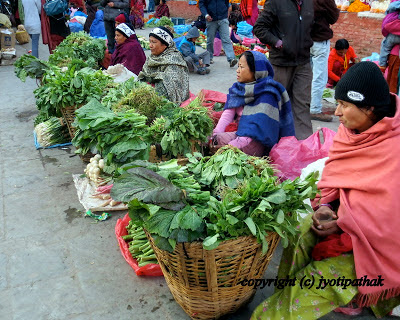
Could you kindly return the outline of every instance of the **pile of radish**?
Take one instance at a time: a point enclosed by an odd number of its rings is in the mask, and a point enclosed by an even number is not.
[[[110,183],[111,179],[107,177],[103,177],[102,175],[102,171],[104,168],[104,161],[99,154],[96,154],[95,156],[91,158],[89,163],[84,171],[86,175],[86,177],[92,181],[93,181],[96,186],[97,187],[106,185],[109,181]]]

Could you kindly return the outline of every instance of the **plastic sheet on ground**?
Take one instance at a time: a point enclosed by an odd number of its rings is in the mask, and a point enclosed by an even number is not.
[[[72,176],[77,192],[78,198],[80,202],[87,212],[89,210],[93,212],[104,211],[108,212],[109,211],[119,211],[128,209],[126,205],[122,203],[118,205],[113,206],[108,205],[103,207],[101,205],[106,201],[101,199],[91,197],[96,193],[96,187],[86,177],[82,177],[78,174],[73,174]]]
[[[135,273],[139,276],[163,276],[160,266],[157,264],[148,264],[142,267],[139,267],[136,259],[134,259],[129,251],[129,244],[121,237],[128,234],[126,227],[129,224],[130,218],[127,213],[123,219],[118,219],[115,228],[115,232],[117,240],[119,244],[122,255],[130,266],[134,269]]]
[[[34,138],[34,142],[36,149],[47,149],[60,147],[72,145],[72,143],[70,142],[62,144],[57,144],[45,147],[41,146],[37,139],[37,136],[35,131],[33,132]]]

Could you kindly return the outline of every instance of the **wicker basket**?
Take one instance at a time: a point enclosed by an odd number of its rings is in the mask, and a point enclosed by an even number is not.
[[[82,161],[86,163],[89,163],[91,158],[95,156],[96,155],[90,152],[89,152],[85,154],[84,155],[80,154],[79,155]]]
[[[172,253],[160,249],[155,245],[152,236],[146,232],[170,290],[175,299],[189,316],[193,319],[216,319],[226,314],[234,312],[242,306],[248,303],[256,291],[253,287],[239,285],[242,280],[262,278],[280,239],[278,234],[271,233],[266,237],[269,244],[268,253],[261,255],[261,244],[257,242],[256,238],[251,236],[245,236],[222,242],[215,250],[204,250],[201,242],[183,243],[178,243]]]
[[[62,116],[67,125],[68,129],[71,139],[73,139],[75,135],[76,129],[76,128],[72,126],[73,121],[74,123],[75,117],[75,110],[78,109],[76,106],[70,106],[62,108],[61,109]]]

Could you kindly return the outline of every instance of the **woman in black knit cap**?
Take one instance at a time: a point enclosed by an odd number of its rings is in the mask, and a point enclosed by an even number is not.
[[[253,314],[252,319],[318,319],[333,310],[355,315],[362,313],[362,307],[370,307],[375,315],[379,318],[396,311],[400,301],[400,232],[400,199],[398,195],[400,175],[400,98],[389,92],[389,88],[378,66],[371,62],[360,62],[349,69],[336,86],[335,97],[338,103],[335,115],[339,117],[341,124],[335,137],[318,186],[320,193],[313,201],[314,212],[303,219],[298,227],[300,231],[295,240],[284,250],[277,279],[296,279],[295,285],[276,290],[274,294],[258,306]]]

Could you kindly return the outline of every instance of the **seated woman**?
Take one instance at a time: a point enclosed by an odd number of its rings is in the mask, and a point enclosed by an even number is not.
[[[319,197],[314,200],[314,214],[307,216],[300,225],[300,232],[295,241],[284,251],[279,269],[278,278],[297,279],[295,285],[276,290],[274,294],[258,306],[252,315],[252,319],[317,319],[337,308],[352,303],[359,307],[370,306],[377,318],[387,314],[396,306],[400,304],[400,250],[400,237],[398,231],[400,225],[398,187],[397,177],[400,173],[400,163],[397,158],[400,151],[400,98],[390,93],[388,86],[378,66],[372,62],[360,62],[352,67],[337,84],[335,94],[338,104],[335,115],[339,117],[341,124],[335,137],[318,186],[321,192]]]
[[[142,47],[141,46],[134,31],[130,27],[124,23],[120,23],[116,28],[115,35],[116,44],[116,48],[111,57],[111,65],[119,64],[123,64],[127,69],[138,75],[140,71],[141,71],[146,60],[146,57]]]
[[[230,88],[226,104],[220,119],[213,133],[214,144],[219,146],[229,144],[238,148],[249,155],[262,156],[267,155],[272,147],[278,142],[281,137],[290,136],[295,136],[294,125],[290,101],[287,93],[284,87],[279,83],[273,80],[274,73],[271,65],[265,55],[259,52],[251,51],[247,51],[240,56],[237,72],[237,82]],[[238,128],[236,132],[225,132],[226,127],[235,119],[238,124]]]
[[[170,15],[169,8],[166,3],[166,0],[161,0],[160,4],[158,5],[154,15],[155,18],[160,18],[164,16],[168,17],[169,19]]]
[[[176,48],[171,31],[165,27],[158,27],[153,29],[149,35],[150,44],[149,45],[151,53],[147,59],[138,77],[139,80],[154,84],[155,89],[158,94],[164,96],[171,101],[179,104],[189,98],[189,77],[188,68],[186,63],[178,49]]]
[[[328,83],[327,87],[331,88],[335,86],[340,79],[347,71],[352,65],[360,61],[360,60],[356,55],[354,49],[351,47],[346,39],[338,39],[335,44],[335,48],[331,50],[328,60]]]

